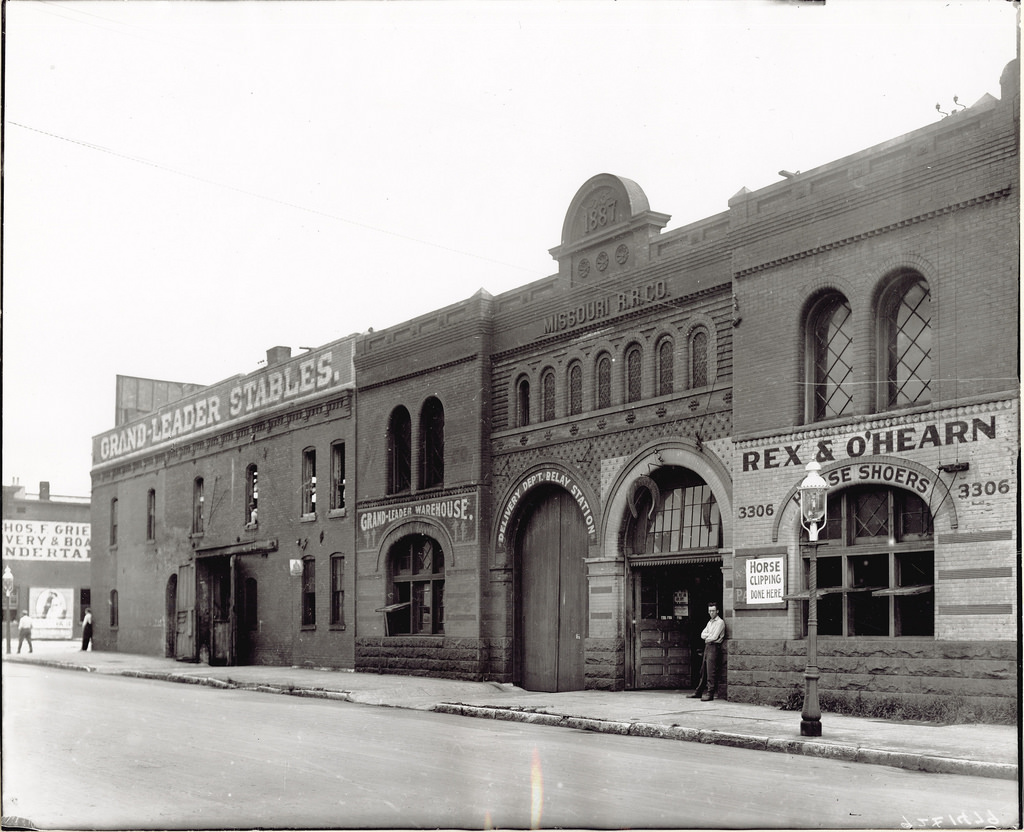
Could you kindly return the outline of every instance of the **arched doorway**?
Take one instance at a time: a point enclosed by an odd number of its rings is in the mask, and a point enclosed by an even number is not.
[[[177,574],[172,574],[167,581],[165,596],[165,615],[164,619],[165,631],[165,657],[175,658],[176,627],[177,617]]]
[[[722,546],[722,517],[711,487],[696,473],[682,466],[665,465],[634,481],[630,489],[621,545],[629,566],[629,643],[626,681],[631,688],[692,688],[698,680],[703,647],[700,634],[707,621],[707,605],[713,602],[723,609]]]
[[[587,592],[585,559],[588,549],[588,533],[583,514],[570,494],[558,487],[541,487],[532,494],[531,505],[525,509],[516,539],[515,600],[515,658],[517,682],[527,690],[550,691],[581,690],[584,686],[584,664],[587,615]]]

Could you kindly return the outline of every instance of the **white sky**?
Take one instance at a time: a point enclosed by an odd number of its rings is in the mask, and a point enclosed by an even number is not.
[[[1017,52],[1017,4],[1001,1],[828,0],[827,6],[753,0],[483,3],[273,2],[36,2],[8,0],[4,82],[3,483],[21,482],[31,494],[46,479],[55,494],[89,495],[92,436],[113,427],[116,373],[207,384],[256,368],[270,346],[315,347],[351,333],[389,326],[485,290],[496,294],[551,274],[565,212],[579,186],[600,172],[634,179],[673,228],[724,210],[731,195],[778,181],[778,169],[806,170],[936,121],[944,111],[999,91],[1000,72]]]

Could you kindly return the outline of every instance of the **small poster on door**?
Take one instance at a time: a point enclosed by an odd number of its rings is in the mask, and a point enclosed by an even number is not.
[[[73,596],[74,591],[70,588],[32,587],[29,591],[29,613],[33,623],[33,639],[71,639],[74,613]]]

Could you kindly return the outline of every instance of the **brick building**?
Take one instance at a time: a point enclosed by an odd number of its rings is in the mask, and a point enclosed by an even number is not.
[[[175,433],[180,402],[95,439],[93,522],[105,541],[115,500],[126,504],[133,526],[94,559],[93,586],[121,594],[121,627],[98,627],[98,643],[219,661],[312,662],[369,671],[511,681],[533,690],[689,688],[696,684],[707,602],[720,603],[728,629],[725,693],[738,700],[778,702],[801,687],[806,652],[807,562],[794,496],[808,461],[818,461],[830,486],[828,522],[819,549],[821,689],[870,697],[969,694],[1000,704],[1016,697],[1019,408],[1017,371],[1019,98],[1015,62],[1005,71],[1001,100],[988,97],[942,121],[754,192],[740,190],[722,213],[673,230],[630,179],[602,173],[584,183],[568,205],[550,276],[495,297],[485,292],[387,329],[338,342],[284,366],[311,384],[308,399],[278,400],[186,436]],[[198,415],[201,402],[258,393],[267,371],[183,398]],[[337,504],[337,447],[352,449],[345,507]],[[145,495],[156,492],[160,539],[143,539]],[[259,525],[245,523],[252,466],[259,471]],[[316,477],[316,456],[330,460],[329,507]],[[333,599],[327,627],[316,594]],[[133,626],[125,627],[129,592]]]
[[[285,346],[268,350],[265,368],[193,392],[147,413],[135,409],[130,420],[93,439],[93,523],[99,544],[92,569],[96,608],[103,601],[108,613],[95,616],[95,641],[98,648],[228,664],[304,664],[352,667],[354,647],[354,526],[348,499],[349,455],[355,444],[351,336],[293,358]]]
[[[83,611],[91,606],[90,561],[91,538],[90,525],[91,515],[89,498],[52,495],[49,482],[40,482],[38,494],[29,494],[23,485],[3,486],[3,569],[10,568],[14,583],[8,614],[15,623],[22,610],[28,610],[33,620],[33,636],[37,639],[68,640],[81,637]]]

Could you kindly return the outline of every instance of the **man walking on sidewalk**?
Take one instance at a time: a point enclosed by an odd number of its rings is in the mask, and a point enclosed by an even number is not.
[[[23,610],[22,615],[18,623],[18,632],[19,638],[17,651],[20,655],[23,643],[27,641],[29,654],[33,652],[32,639],[32,620],[27,610]]]
[[[725,623],[718,615],[718,605],[714,602],[708,603],[709,622],[702,632],[701,637],[705,642],[705,647],[699,683],[691,698],[699,698],[703,701],[710,701],[714,699],[717,693],[718,675],[720,664],[721,648],[725,638]]]

